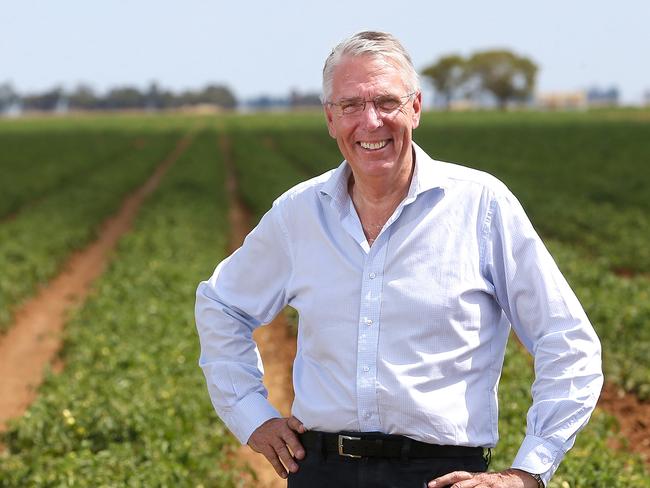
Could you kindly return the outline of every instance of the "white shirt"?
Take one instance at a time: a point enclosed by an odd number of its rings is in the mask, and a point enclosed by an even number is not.
[[[253,329],[270,321],[288,304],[299,311],[298,344],[293,373],[295,396],[292,412],[308,429],[326,431],[381,431],[435,444],[492,447],[497,444],[497,387],[511,324],[524,346],[534,354],[536,378],[532,388],[533,404],[528,414],[527,434],[512,466],[542,475],[547,482],[593,411],[602,385],[600,343],[580,304],[531,225],[518,201],[501,182],[486,173],[433,160],[414,144],[416,165],[408,193],[370,248],[347,190],[350,168],[345,161],[338,168],[296,186],[281,196],[234,254],[219,264],[210,280],[200,284],[197,291],[196,320],[201,342],[201,363],[216,412],[242,443],[266,420],[281,415],[267,402],[259,353],[251,338]]]

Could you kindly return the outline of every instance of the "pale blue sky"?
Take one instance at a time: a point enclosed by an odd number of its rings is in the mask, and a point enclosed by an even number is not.
[[[563,0],[528,2],[523,0],[457,1],[344,1],[314,2],[290,0],[273,2],[188,0],[180,1],[158,0],[0,0],[0,82],[9,81],[21,92],[40,90],[59,84],[70,89],[83,80],[101,91],[112,86],[130,84],[145,88],[152,79],[173,90],[201,87],[209,81],[225,83],[242,99],[258,94],[285,95],[292,87],[305,91],[320,91],[320,73],[324,59],[336,42],[356,31],[367,28],[390,31],[403,41],[418,69],[453,51],[466,56],[475,51],[503,46],[530,57],[539,64],[538,91],[576,90],[581,88],[618,86],[625,101],[639,101],[650,85],[650,1],[646,0]]]

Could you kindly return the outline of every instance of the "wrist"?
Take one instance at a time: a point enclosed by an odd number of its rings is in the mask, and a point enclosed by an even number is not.
[[[545,488],[545,484],[541,477],[541,475],[536,473],[532,473],[524,470],[515,468],[518,472],[524,473],[533,479],[537,484],[537,488]]]

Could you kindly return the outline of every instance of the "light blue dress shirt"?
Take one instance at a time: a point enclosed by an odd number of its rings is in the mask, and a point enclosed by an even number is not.
[[[200,364],[206,376],[210,396],[217,413],[243,444],[265,420],[281,415],[269,404],[262,380],[263,368],[251,334],[256,327],[269,322],[288,304],[299,311],[298,344],[293,373],[295,396],[292,412],[309,429],[325,431],[381,431],[435,444],[492,447],[497,444],[497,387],[511,324],[524,346],[534,355],[536,378],[532,388],[533,403],[527,417],[527,434],[512,466],[550,478],[594,408],[602,385],[600,343],[582,308],[514,196],[500,181],[485,173],[457,165],[435,161],[414,144],[415,168],[408,193],[370,247],[347,190],[350,168],[345,161],[338,168],[296,186],[278,198],[238,251],[219,264],[212,277],[197,289],[196,318],[201,344]]]

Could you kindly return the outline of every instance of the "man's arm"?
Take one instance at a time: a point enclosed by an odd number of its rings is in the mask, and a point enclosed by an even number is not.
[[[518,201],[505,187],[498,189],[500,194],[491,196],[484,228],[484,242],[481,254],[484,275],[494,286],[495,296],[522,343],[535,358],[535,380],[532,388],[533,402],[527,417],[527,433],[510,469],[496,473],[453,472],[431,481],[429,487],[452,486],[456,488],[486,487],[501,488],[537,488],[539,484],[532,475],[539,475],[544,486],[548,483],[567,451],[571,448],[580,429],[585,426],[596,404],[603,382],[600,343],[583,309],[534,229]]]
[[[581,305],[538,236],[520,204],[505,187],[503,193],[493,199],[490,208],[490,224],[485,251],[485,270],[494,285],[496,297],[522,343],[534,357],[535,379],[532,389],[533,403],[527,415],[527,434],[511,467],[539,475],[546,485],[566,453],[574,444],[576,435],[586,424],[596,404],[603,383],[600,343]]]
[[[262,382],[263,370],[258,350],[252,338],[252,331],[262,324],[270,322],[287,303],[286,286],[290,278],[292,266],[290,252],[278,206],[274,206],[262,219],[259,224],[247,237],[242,247],[219,265],[210,279],[199,285],[196,297],[196,322],[201,344],[201,354],[199,363],[204,372],[212,403],[221,419],[242,443],[248,442],[251,435],[258,427],[273,418],[279,418],[281,414],[267,401],[267,392]]]

